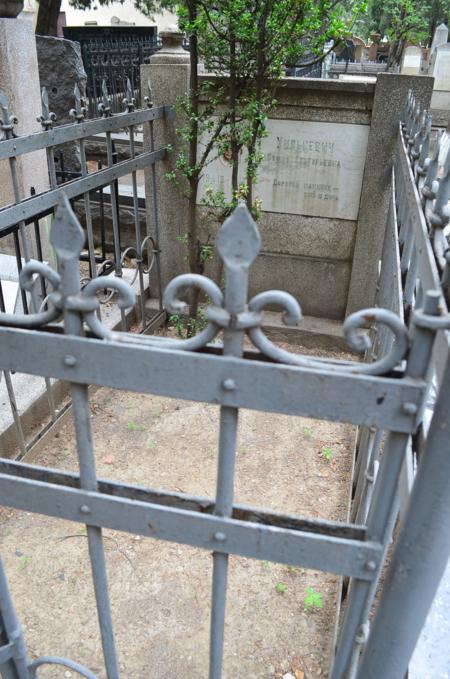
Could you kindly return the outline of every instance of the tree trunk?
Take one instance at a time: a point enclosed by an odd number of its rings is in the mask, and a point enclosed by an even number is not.
[[[229,85],[230,130],[230,145],[232,168],[232,201],[233,203],[239,187],[238,177],[239,165],[239,145],[237,135],[237,84],[236,61],[236,42],[234,36],[234,31],[230,27],[230,62]]]
[[[39,5],[35,32],[37,35],[50,36],[57,36],[57,25],[61,4],[61,0],[39,0]]]
[[[190,52],[190,101],[191,107],[189,154],[189,168],[196,168],[197,162],[198,134],[199,96],[198,73],[198,46],[197,35],[194,33],[189,36]],[[188,250],[189,268],[192,273],[198,273],[198,254],[197,250],[198,240],[197,217],[197,199],[199,178],[196,170],[189,180]],[[198,290],[194,289],[191,293],[189,315],[194,322],[197,316],[199,297]],[[197,0],[191,0],[188,4],[189,19],[193,24],[197,17]]]

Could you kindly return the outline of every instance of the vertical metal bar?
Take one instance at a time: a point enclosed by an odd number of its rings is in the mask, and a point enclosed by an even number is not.
[[[26,444],[20,417],[15,396],[11,375],[10,371],[3,371],[6,386],[12,414],[16,430],[19,448],[22,456],[26,454]],[[0,279],[0,312],[5,314],[5,307],[2,287]]]
[[[359,463],[358,474],[355,473],[357,480],[352,506],[352,522],[359,509],[363,496],[366,483],[366,478],[370,462],[371,452],[373,444],[375,432],[367,428],[367,434],[363,437],[361,437],[361,441],[358,452],[358,457]]]
[[[88,247],[89,263],[90,274],[91,278],[95,278],[97,275],[93,229],[90,199],[90,193],[88,192],[83,195],[85,210]],[[85,149],[85,141],[82,137],[79,142],[81,173],[83,177],[87,176],[88,172]]]
[[[122,274],[121,265],[120,236],[118,218],[117,219],[118,202],[117,187],[115,181],[112,181],[110,185],[111,191],[111,203],[113,227],[115,263],[115,273],[119,278]],[[111,132],[106,132],[107,159],[108,167],[112,167],[114,163],[112,139]]]
[[[4,664],[0,665],[1,674],[4,679],[29,679],[27,656],[26,648],[19,620],[15,611],[9,590],[8,584],[1,559],[0,560],[0,650],[1,648],[1,636],[5,637],[5,641],[13,645],[13,659]]]
[[[15,254],[18,274],[20,274],[22,267],[22,259],[19,236],[16,227],[13,233],[13,235],[15,250]],[[28,303],[25,290],[20,286],[20,291],[23,308],[25,314],[29,314]]]
[[[367,521],[368,539],[381,543],[386,551],[389,538],[386,527],[391,525],[391,517],[396,508],[397,485],[407,445],[408,435],[391,432],[388,437],[374,490],[374,494]],[[364,640],[364,621],[369,610],[376,590],[377,577],[371,582],[355,579],[350,584],[347,607],[344,618],[336,657],[332,672],[331,679],[342,679],[346,676],[356,644],[358,647]],[[379,573],[381,563],[375,564],[374,572]]]
[[[39,261],[43,263],[43,255],[39,220],[35,219],[33,222],[37,255]],[[45,277],[40,276],[41,290],[41,295],[44,300],[47,294]],[[35,195],[35,190],[32,186],[31,195]]]
[[[248,288],[248,270],[260,247],[259,233],[245,206],[241,204],[222,226],[218,239],[218,251],[225,264],[225,307],[231,318],[235,317],[246,309]],[[238,418],[238,408],[222,406],[220,412],[219,455],[216,494],[215,515],[223,517],[231,516],[233,504],[235,465]],[[210,658],[209,679],[221,679],[222,669],[228,566],[228,555],[220,552],[213,552],[212,608],[211,617]],[[223,354],[228,356],[241,357],[243,352],[244,331],[231,328],[224,330]],[[226,535],[219,532],[214,536],[218,543],[226,539]],[[232,389],[237,385],[232,384],[226,385]]]
[[[157,277],[158,293],[159,310],[163,311],[163,297],[161,273],[160,244],[160,238],[159,221],[157,197],[156,170],[155,162],[151,166],[152,198],[152,207],[154,231],[156,244],[155,260]],[[153,121],[149,121],[150,131],[150,149],[153,153],[155,149],[154,138],[154,130]],[[149,226],[147,220],[147,235],[149,235]]]
[[[80,291],[80,283],[78,259],[84,244],[84,233],[65,198],[59,208],[52,226],[52,241],[58,256],[58,264],[61,276],[61,292],[65,300],[69,296],[76,296]],[[106,669],[108,679],[118,679],[119,675],[108,590],[107,574],[101,528],[87,526],[87,533],[93,580]],[[72,406],[80,474],[80,487],[85,490],[97,491],[97,482],[90,416],[88,386],[71,383]],[[64,308],[64,332],[70,335],[82,335],[82,319],[78,312]],[[89,515],[90,508],[84,505],[80,508],[81,516]],[[78,252],[74,252],[78,245]]]
[[[137,181],[136,172],[132,171],[133,206],[135,227],[136,248],[136,264],[138,271],[140,294],[141,321],[143,330],[145,327],[145,293],[143,267],[142,238],[139,214],[139,207],[137,187]],[[135,159],[135,149],[134,126],[129,126],[130,144],[130,151],[131,159]]]
[[[354,522],[359,523],[366,524],[368,512],[371,505],[373,494],[373,490],[376,482],[379,456],[382,442],[384,434],[383,430],[377,429],[370,451],[370,457],[368,461],[367,470],[365,477],[365,486],[360,504]]]
[[[361,664],[358,679],[397,679],[406,675],[410,658],[413,652],[450,555],[450,483],[450,430],[449,425],[450,379],[450,359],[448,359],[426,444],[426,451],[421,460],[413,487],[408,510],[397,539],[373,626]]]
[[[111,210],[113,227],[114,249],[114,257],[115,275],[122,278],[121,250],[120,247],[120,229],[118,215],[118,184],[115,180],[110,183],[111,197]],[[111,132],[106,132],[107,160],[109,168],[114,164],[113,151],[113,147],[112,143]],[[121,309],[122,328],[124,332],[127,330],[125,311]]]
[[[407,312],[412,308],[415,290],[417,282],[418,259],[416,246],[414,245],[410,263],[407,273],[405,281],[404,290],[404,304],[405,312]]]
[[[10,160],[10,167],[14,196],[16,203],[21,203],[21,198],[17,170],[16,158],[12,157]],[[49,406],[51,420],[56,421],[56,409],[50,379],[46,377],[44,380],[46,389],[46,393]],[[25,222],[21,221],[19,224],[19,229],[21,237],[24,256],[26,262],[30,261],[30,251],[28,243]],[[31,299],[32,307],[34,312],[38,312],[38,306],[34,287],[31,290]],[[20,249],[19,253],[18,268],[20,263],[19,272],[21,268],[21,264]],[[18,238],[15,243],[19,243]]]
[[[398,484],[410,435],[391,432],[388,435],[373,493],[373,499],[369,509],[367,520],[367,539],[381,544],[385,555],[398,509]],[[348,602],[340,637],[340,641],[331,677],[335,679],[343,679],[346,675],[354,653],[360,651],[354,647],[362,648],[367,630],[366,621],[375,595],[378,579],[384,556],[372,570],[376,576],[370,583],[359,580],[353,580],[350,586]],[[412,346],[408,361],[406,373],[409,377],[417,378],[426,376],[432,352],[434,333],[424,328],[415,327]],[[436,291],[429,291],[425,297],[424,312],[436,316],[439,307],[440,293]]]

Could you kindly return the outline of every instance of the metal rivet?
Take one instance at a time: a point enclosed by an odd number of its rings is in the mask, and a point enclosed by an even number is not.
[[[372,560],[370,560],[365,563],[365,569],[368,571],[373,572],[376,570],[377,566],[376,562]]]
[[[75,366],[77,362],[76,358],[72,355],[66,355],[63,360],[64,365],[71,367]]]
[[[213,539],[220,542],[224,542],[226,540],[226,536],[224,533],[220,532],[216,532],[213,537],[215,538]]]
[[[410,402],[404,402],[402,406],[403,411],[405,414],[412,415],[416,414],[418,410],[418,406],[414,403]]]
[[[223,381],[222,386],[225,390],[230,391],[232,391],[236,389],[236,384],[234,380],[230,378],[228,378]]]
[[[87,514],[91,513],[91,510],[89,506],[87,505],[82,505],[79,511],[83,514]]]

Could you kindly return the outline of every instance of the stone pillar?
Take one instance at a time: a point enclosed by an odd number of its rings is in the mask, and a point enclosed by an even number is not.
[[[9,105],[9,112],[17,117],[18,123],[13,130],[19,136],[41,131],[37,118],[41,113],[41,96],[34,29],[34,23],[28,18],[0,18],[0,91],[5,92]],[[49,178],[45,150],[25,154],[17,159],[17,167],[19,190],[21,199],[29,198],[33,189],[38,194],[49,189]],[[9,161],[0,161],[0,208],[15,202],[9,165]],[[50,218],[45,218],[40,221],[41,241],[44,259],[50,262],[54,260],[48,238]],[[15,252],[12,235],[0,239],[0,253],[14,255]],[[28,241],[31,257],[37,256],[33,227],[28,227]]]
[[[173,277],[188,270],[186,246],[177,238],[187,233],[187,216],[188,212],[187,183],[183,178],[177,185],[167,180],[166,174],[174,169],[179,149],[179,141],[175,129],[183,124],[183,117],[178,114],[154,122],[154,149],[170,145],[172,151],[168,153],[165,159],[156,163],[156,176],[157,210],[159,225],[159,238],[162,285],[163,290]],[[168,30],[160,33],[163,43],[162,49],[151,57],[150,64],[141,66],[141,86],[142,96],[147,95],[147,84],[149,77],[151,81],[154,106],[175,106],[177,97],[188,93],[190,72],[189,53],[182,49],[183,34],[177,30]],[[154,214],[153,216],[152,168],[148,166],[145,170],[145,183],[147,218],[151,228],[151,235],[155,233]],[[144,150],[150,150],[150,134],[148,126],[144,128]]]
[[[41,86],[47,89],[49,100],[49,108],[56,116],[56,125],[65,125],[73,122],[69,114],[74,105],[74,88],[77,84],[82,92],[86,90],[87,77],[82,60],[80,44],[66,39],[47,36],[36,36],[36,42],[40,82]],[[76,172],[81,172],[80,158],[77,141],[62,145],[58,149],[62,154],[65,170]]]
[[[14,131],[18,136],[42,130],[36,119],[41,113],[41,102],[40,85],[33,23],[29,19],[17,18],[0,18],[0,91],[4,92],[9,102],[9,111],[19,119]],[[29,197],[33,186],[37,194],[49,188],[46,154],[44,150],[24,155],[18,160],[19,184],[22,198]],[[0,207],[14,201],[8,163],[0,160]]]
[[[390,197],[391,170],[398,139],[399,121],[404,108],[409,89],[413,91],[422,108],[429,110],[433,86],[433,78],[422,76],[409,76],[385,73],[378,75],[373,103],[371,123],[363,181],[347,309],[347,315],[357,310],[373,306],[375,297],[378,273],[378,265],[382,250]]]

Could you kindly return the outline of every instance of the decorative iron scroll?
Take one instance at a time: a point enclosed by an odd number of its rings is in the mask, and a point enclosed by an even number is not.
[[[24,266],[20,275],[20,283],[25,290],[30,290],[36,276],[44,277],[50,290],[45,309],[30,315],[0,314],[0,325],[27,328],[37,328],[59,321],[65,310],[78,313],[94,335],[103,339],[157,346],[187,351],[197,351],[213,341],[220,332],[245,332],[253,345],[266,357],[274,361],[295,366],[333,371],[378,375],[386,374],[394,368],[406,357],[409,345],[408,329],[392,311],[375,308],[357,312],[348,317],[343,326],[345,336],[351,349],[361,352],[370,349],[369,336],[361,330],[375,323],[385,324],[393,334],[395,341],[389,353],[373,363],[360,363],[314,358],[289,352],[273,344],[263,331],[263,310],[269,306],[276,306],[284,311],[283,320],[286,325],[295,327],[302,317],[301,307],[291,294],[278,290],[259,293],[251,299],[242,313],[234,314],[229,310],[233,308],[232,299],[243,292],[247,298],[249,270],[260,250],[261,243],[258,228],[244,203],[240,203],[221,228],[217,242],[218,253],[224,263],[226,283],[224,293],[212,280],[198,274],[184,274],[173,279],[166,289],[164,297],[165,308],[171,313],[183,313],[187,304],[180,297],[190,288],[199,288],[211,303],[206,309],[207,325],[197,336],[181,340],[113,332],[106,328],[99,319],[97,313],[100,303],[97,293],[107,288],[118,294],[117,303],[121,310],[134,306],[135,294],[131,287],[118,277],[104,276],[92,280],[76,294],[65,295],[65,281],[79,276],[79,256],[84,244],[84,233],[67,199],[62,198],[51,227],[50,239],[58,259],[59,273],[40,262],[32,261]]]

